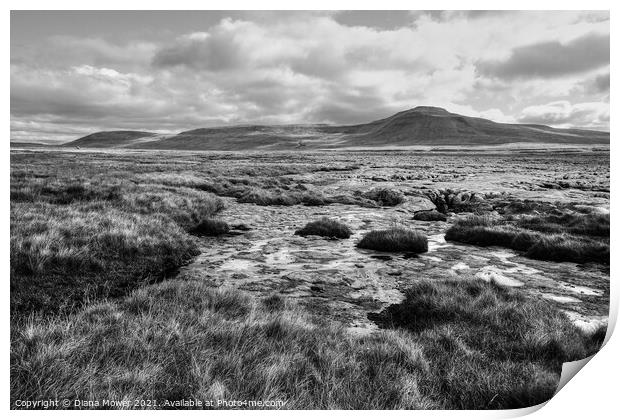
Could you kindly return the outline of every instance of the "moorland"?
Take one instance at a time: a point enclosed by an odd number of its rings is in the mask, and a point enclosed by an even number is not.
[[[536,152],[532,150],[380,151],[199,152],[43,148],[11,150],[11,401],[66,398],[71,400],[134,399],[156,400],[158,409],[167,401],[198,399],[284,400],[290,409],[336,408],[349,409],[481,409],[526,407],[548,400],[557,389],[562,363],[595,354],[605,337],[609,302],[609,150]]]

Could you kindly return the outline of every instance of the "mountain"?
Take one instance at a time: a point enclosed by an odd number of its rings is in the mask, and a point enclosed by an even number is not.
[[[368,146],[383,144],[398,146],[419,145],[489,145],[524,142],[529,143],[603,144],[609,144],[609,133],[586,130],[566,129],[557,129],[543,125],[498,123],[482,118],[469,117],[449,112],[442,108],[423,106],[398,113],[388,118],[370,123],[362,126],[351,139],[357,145]]]
[[[420,106],[397,114],[390,117],[365,124],[341,126],[319,124],[301,125],[244,125],[228,127],[202,128],[183,132],[170,136],[158,136],[154,133],[134,132],[104,132],[92,134],[67,144],[67,146],[94,147],[113,147],[172,150],[288,150],[298,148],[320,149],[359,148],[402,148],[410,146],[478,146],[517,143],[549,143],[575,145],[600,144],[609,144],[609,133],[578,129],[559,129],[542,125],[497,123],[490,120],[459,115],[438,107]]]

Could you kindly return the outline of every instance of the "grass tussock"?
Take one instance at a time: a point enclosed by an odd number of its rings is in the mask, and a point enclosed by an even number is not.
[[[213,219],[203,219],[191,232],[198,235],[209,236],[217,236],[227,234],[230,230],[230,226],[225,222],[221,220]]]
[[[389,252],[423,253],[428,251],[428,240],[425,234],[418,231],[395,227],[385,230],[369,231],[356,246],[359,248],[369,249],[378,251]]]
[[[362,195],[366,198],[375,201],[380,206],[395,206],[404,202],[404,194],[400,191],[391,189],[383,187],[376,187],[365,193]]]
[[[354,194],[326,195],[319,191],[304,184],[294,183],[286,178],[270,178],[218,178],[208,182],[200,182],[194,179],[188,180],[184,183],[176,178],[172,178],[174,182],[221,196],[236,198],[240,203],[251,203],[263,206],[292,206],[296,205],[317,206],[329,205],[334,203],[356,205],[367,207],[377,207],[377,202]]]
[[[184,229],[188,231],[205,218],[211,217],[225,208],[222,200],[214,195],[190,188],[180,187],[169,187],[160,185],[146,184],[141,189],[132,190],[124,195],[121,205],[129,211],[145,215],[163,213],[169,217]]]
[[[336,220],[325,217],[316,221],[310,222],[301,229],[295,231],[295,235],[304,236],[314,235],[318,236],[343,239],[349,238],[352,234],[351,229],[345,224]]]
[[[581,263],[594,262],[609,264],[610,258],[608,241],[598,237],[592,238],[574,234],[578,232],[602,232],[606,227],[597,228],[591,218],[571,216],[570,220],[577,221],[573,226],[561,227],[555,223],[544,224],[545,217],[534,217],[522,219],[513,224],[501,219],[484,216],[471,216],[459,220],[447,231],[445,236],[446,240],[455,241],[481,246],[500,246],[524,252],[526,256],[536,259],[554,261],[564,261]],[[602,219],[607,221],[607,230],[609,225],[609,216]],[[529,230],[524,227],[532,228],[537,230]],[[562,233],[545,233],[558,231]]]
[[[320,192],[305,190],[295,190],[289,191],[277,190],[267,190],[260,188],[251,188],[247,189],[243,189],[237,196],[238,201],[242,203],[253,203],[262,206],[292,206],[296,205],[317,206],[321,206],[338,203],[340,204],[357,205],[364,207],[376,207],[376,203],[366,198],[353,195],[342,195],[326,196]]]
[[[571,237],[564,235],[544,235],[526,251],[526,256],[536,259],[555,261],[569,261],[581,263],[590,262],[596,262],[606,264],[610,264],[610,251],[609,244],[597,241],[585,241],[579,238]]]
[[[519,219],[517,225],[525,229],[535,230],[546,233],[567,233],[575,235],[594,236],[609,237],[610,233],[610,214],[591,213],[593,214],[566,213],[561,215],[527,216]]]
[[[414,285],[402,306],[392,307],[380,316],[384,330],[367,336],[351,336],[339,323],[321,321],[276,294],[257,301],[236,290],[211,288],[201,281],[169,281],[137,290],[119,302],[94,304],[69,317],[25,322],[14,328],[11,345],[11,405],[18,399],[39,400],[58,397],[72,400],[135,399],[156,399],[160,405],[169,400],[191,399],[212,400],[286,400],[286,409],[461,409],[517,408],[537,404],[550,398],[558,382],[562,362],[584,357],[599,345],[575,329],[567,319],[549,306],[531,302],[516,293],[483,282],[465,281]]]
[[[413,219],[421,221],[446,221],[448,216],[436,210],[430,210],[428,211],[419,211],[415,213]]]

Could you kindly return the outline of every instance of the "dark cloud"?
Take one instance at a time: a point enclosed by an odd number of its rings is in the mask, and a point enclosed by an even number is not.
[[[514,48],[510,57],[504,61],[478,61],[477,70],[483,75],[509,80],[524,78],[548,78],[578,73],[598,68],[609,64],[610,58],[610,40],[609,35],[601,35],[592,33],[576,39],[566,44],[562,44],[558,42],[546,42]]]
[[[594,84],[598,92],[609,92],[610,86],[610,74],[608,71],[608,73],[596,76],[594,80]]]
[[[435,22],[448,22],[457,19],[474,20],[493,17],[500,16],[505,18],[508,14],[521,13],[517,11],[493,10],[430,10],[426,11],[411,11],[410,14],[414,21],[414,22],[421,17],[426,17]]]
[[[593,75],[589,75],[585,78],[573,85],[569,92],[570,97],[584,101],[590,101],[594,100],[599,101],[609,102],[610,84],[610,75],[609,71],[604,72]]]
[[[243,63],[241,56],[237,53],[239,49],[233,38],[219,35],[208,35],[203,39],[183,39],[172,45],[161,49],[156,54],[153,59],[153,65],[157,67],[166,67],[185,66],[193,69],[219,71],[237,67]]]
[[[371,121],[386,117],[402,110],[401,108],[389,103],[373,88],[367,88],[351,90],[335,85],[330,87],[329,91],[329,95],[319,102],[315,104],[307,114],[308,119],[315,122],[341,124],[355,124],[371,122]]]
[[[334,20],[339,23],[348,26],[362,26],[380,29],[394,29],[392,28],[411,25],[415,19],[415,15],[402,10],[353,10],[349,11],[341,11],[334,14]]]
[[[36,63],[38,68],[57,69],[65,69],[71,66],[88,65],[112,68],[123,71],[135,71],[150,63],[156,47],[154,43],[143,41],[135,41],[115,43],[99,38],[79,38],[62,35],[55,35],[47,38],[40,44],[12,41],[11,54],[11,64],[29,64]]]

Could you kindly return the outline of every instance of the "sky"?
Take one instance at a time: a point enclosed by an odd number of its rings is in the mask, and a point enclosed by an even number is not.
[[[555,127],[609,130],[610,42],[609,12],[602,11],[294,11],[280,12],[260,11],[11,11],[11,141],[69,141],[93,132],[107,130],[136,130],[174,133],[195,128],[239,124],[302,124],[317,123],[350,124],[368,122],[422,105],[443,107],[452,112],[491,119],[498,122],[546,124]]]

